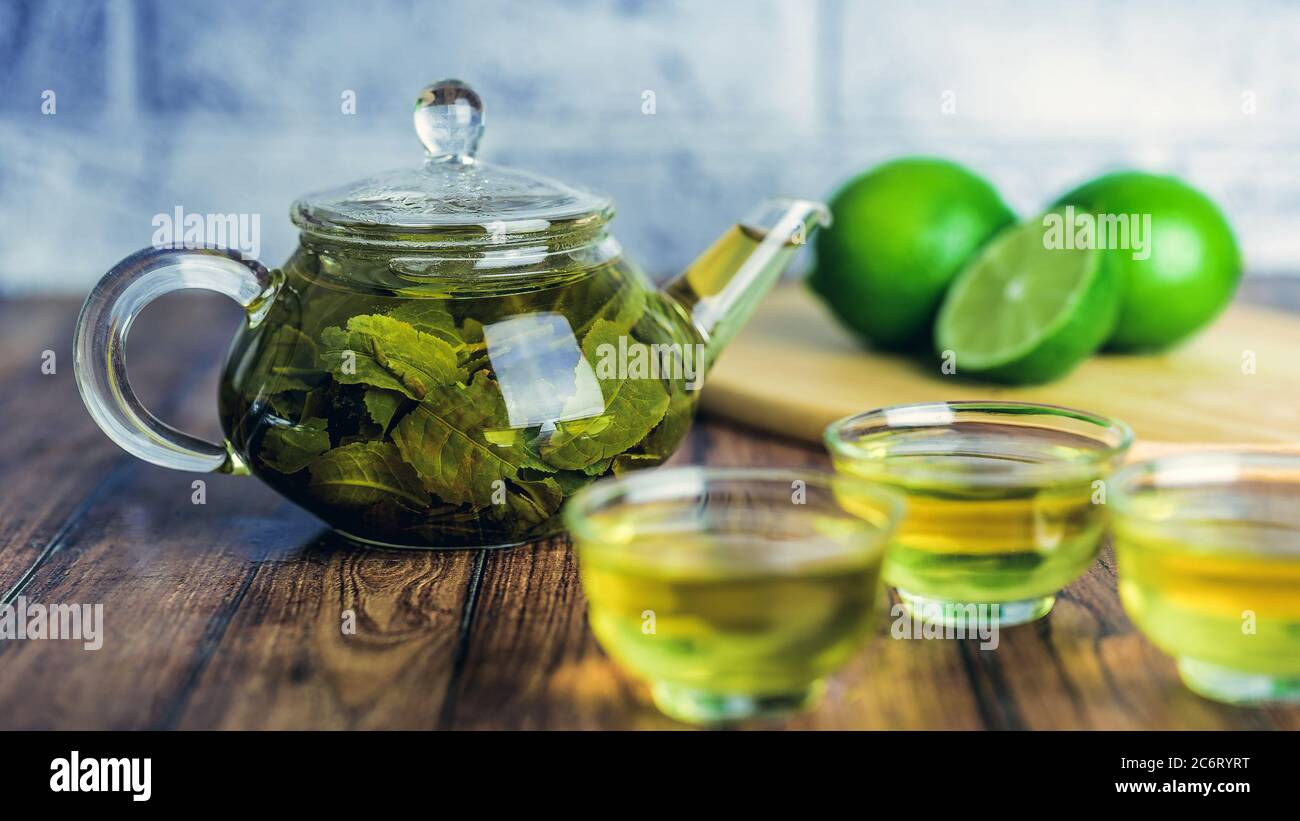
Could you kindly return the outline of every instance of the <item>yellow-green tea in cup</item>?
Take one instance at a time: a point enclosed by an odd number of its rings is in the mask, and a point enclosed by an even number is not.
[[[909,608],[928,621],[974,626],[980,624],[1012,625],[1038,619],[1052,609],[1056,593],[1083,573],[1097,556],[1106,526],[1105,479],[1123,457],[1133,433],[1121,422],[1067,408],[1019,403],[951,402],[889,407],[846,418],[828,427],[825,438],[836,468],[844,474],[879,483],[904,495],[907,510],[887,555],[884,576]]]
[[[599,482],[572,499],[565,516],[576,543],[592,629],[608,655],[630,672],[648,682],[656,705],[667,715],[691,723],[717,723],[787,713],[813,704],[829,676],[858,651],[871,631],[885,545],[900,511],[899,500],[871,485],[822,471],[680,468],[660,470]]]
[[[1155,645],[1176,658],[1180,675],[1190,689],[1212,699],[1233,703],[1300,701],[1300,457],[1256,454],[1209,453],[1173,456],[1131,466],[1112,479],[1115,546],[1122,603],[1133,622]]]

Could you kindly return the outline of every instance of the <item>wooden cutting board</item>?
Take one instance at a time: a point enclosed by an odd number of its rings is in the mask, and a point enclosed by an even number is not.
[[[1244,446],[1267,450],[1300,451],[1300,316],[1242,304],[1235,304],[1209,328],[1175,350],[1157,355],[1099,354],[1062,380],[1045,385],[1013,388],[940,373],[937,361],[873,352],[849,334],[806,289],[797,284],[778,287],[720,358],[705,384],[701,400],[707,410],[747,425],[816,443],[829,422],[850,414],[893,404],[965,399],[993,399],[1052,403],[1079,408],[1123,419],[1136,431],[1139,445],[1132,454],[1143,458],[1172,450],[1208,446]]]

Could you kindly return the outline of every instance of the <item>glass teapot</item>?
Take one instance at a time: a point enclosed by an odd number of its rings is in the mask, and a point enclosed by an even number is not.
[[[602,475],[659,465],[687,434],[704,374],[811,232],[828,219],[825,207],[812,201],[768,200],[662,289],[657,291],[609,233],[612,201],[593,191],[479,161],[475,155],[485,125],[481,98],[466,84],[449,79],[426,87],[416,100],[414,123],[428,154],[423,164],[304,197],[291,207],[301,244],[282,269],[270,270],[237,252],[211,247],[151,247],[126,258],[104,276],[86,300],[75,333],[75,371],[80,392],[93,418],[113,441],[135,456],[164,467],[203,472],[251,473],[349,538],[373,545],[403,547],[495,547],[520,543],[553,533],[563,499]],[[225,363],[218,396],[224,443],[205,442],[166,425],[144,408],[129,386],[123,347],[134,316],[159,295],[189,287],[213,290],[233,298],[248,310]]]

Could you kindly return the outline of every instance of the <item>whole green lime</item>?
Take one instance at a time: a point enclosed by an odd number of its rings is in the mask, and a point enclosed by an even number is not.
[[[967,260],[995,233],[1016,220],[991,184],[960,165],[940,159],[919,157],[894,160],[852,179],[831,198],[832,226],[816,235],[816,263],[808,284],[846,325],[878,347],[893,350],[929,348],[935,316],[948,285]]]
[[[1122,294],[1119,318],[1106,347],[1115,350],[1153,350],[1173,345],[1209,323],[1230,302],[1242,274],[1241,255],[1231,229],[1223,214],[1207,196],[1175,178],[1139,172],[1120,172],[1101,177],[1064,194],[1056,205],[1070,205],[1093,216],[1097,247],[1101,247],[1102,223],[1109,223],[1102,264],[1114,269],[1121,283]],[[1123,223],[1129,227],[1127,242],[1115,242],[1124,239]],[[1075,215],[1076,234],[1084,227]]]

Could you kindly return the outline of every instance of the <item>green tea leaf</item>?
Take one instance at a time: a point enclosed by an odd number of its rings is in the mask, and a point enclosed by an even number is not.
[[[380,427],[380,433],[386,432],[392,419],[404,400],[404,396],[399,392],[375,388],[365,390],[364,401],[370,419]]]
[[[647,290],[629,282],[629,287],[625,287],[619,297],[606,304],[596,315],[596,319],[590,323],[590,328],[579,328],[578,332],[584,335],[595,329],[598,322],[603,320],[616,327],[630,329],[646,314]]]
[[[419,299],[406,301],[386,314],[391,318],[408,324],[419,332],[436,336],[446,342],[456,351],[466,344],[443,300],[427,299]]]
[[[693,419],[694,407],[699,392],[686,390],[680,386],[675,386],[671,395],[668,408],[662,420],[637,447],[616,457],[613,461],[612,470],[617,476],[632,470],[657,466],[668,459],[688,433]]]
[[[421,299],[406,302],[388,313],[391,318],[408,323],[418,331],[436,336],[447,342],[456,354],[458,366],[462,372],[460,381],[467,382],[470,374],[488,365],[487,349],[483,339],[482,324],[471,318],[466,319],[463,326],[459,326],[443,300]]]
[[[258,456],[265,465],[281,473],[292,474],[304,468],[318,456],[330,449],[330,439],[327,430],[327,420],[320,418],[311,418],[298,425],[286,427],[270,427],[261,440]]]
[[[571,496],[596,480],[598,476],[588,474],[580,470],[562,470],[556,472],[552,477],[558,484],[566,497]]]
[[[467,345],[482,345],[484,341],[483,323],[471,317],[467,317],[463,322],[461,326],[461,336]]]
[[[573,328],[575,338],[582,339],[602,320],[609,322],[620,328],[630,329],[644,313],[646,308],[646,296],[651,287],[646,283],[628,275],[620,279],[608,276],[594,276],[565,286],[558,295],[552,310],[565,315],[580,323]]]
[[[349,319],[346,330],[333,326],[322,331],[322,356],[337,381],[346,384],[363,384],[399,391],[414,399],[421,399],[434,387],[453,384],[463,377],[451,346],[440,337],[418,331],[407,323],[382,315],[359,315]]]
[[[327,415],[329,419],[329,428],[332,440],[338,444],[382,439],[385,430],[373,420],[364,402],[366,390],[382,390],[366,388],[362,385],[342,385],[330,381],[330,390],[320,397],[322,410],[316,415]],[[403,395],[392,391],[397,396]]]
[[[327,380],[322,386],[315,388],[304,395],[302,406],[302,414],[297,418],[304,420],[316,417],[330,418],[330,406],[332,402],[332,384]]]
[[[267,369],[268,379],[266,384],[269,395],[290,391],[308,391],[320,383],[326,374],[318,367],[318,350],[312,339],[292,325],[285,324],[274,327],[267,332],[263,343],[265,350],[259,361]]]
[[[620,477],[632,471],[655,467],[663,463],[664,459],[660,456],[641,453],[625,453],[616,458],[613,463],[612,468],[614,475]]]
[[[490,361],[482,323],[472,318],[468,318],[462,323],[461,332],[465,345],[462,364],[465,370],[470,374],[489,366]]]
[[[546,465],[531,452],[523,436],[510,429],[504,403],[497,385],[484,371],[479,371],[467,387],[453,386],[434,389],[399,422],[392,435],[403,458],[416,469],[426,488],[445,502],[453,504],[471,503],[480,507],[492,504],[493,481],[516,477],[519,468],[546,469]],[[512,436],[492,436],[499,431],[516,434]]]
[[[285,391],[280,393],[270,394],[267,398],[266,402],[270,415],[289,422],[309,417],[309,414],[305,413],[305,398],[311,394],[298,391]]]
[[[273,309],[280,311],[255,354],[260,372],[247,385],[265,394],[272,423],[256,441],[259,472],[275,485],[350,531],[397,543],[425,542],[464,545],[508,542],[547,533],[565,498],[613,469],[659,463],[684,434],[691,408],[667,379],[611,378],[578,369],[594,366],[600,345],[663,338],[667,321],[640,274],[606,267],[541,288],[496,296],[490,301],[448,299],[441,286],[386,291],[382,298],[329,286],[334,280],[388,282],[400,274],[387,257],[304,254],[296,262],[308,282],[321,283],[306,301],[290,286]],[[531,315],[548,316],[513,335],[496,325]],[[509,379],[516,360],[518,377]]]
[[[614,457],[642,441],[664,416],[669,402],[669,396],[659,378],[604,378],[600,383],[606,411],[598,416],[558,423],[555,430],[541,445],[541,456],[548,464],[561,469],[583,469],[600,461]],[[600,346],[611,345],[617,350],[619,337],[627,333],[627,328],[605,320],[597,320],[581,344],[586,361],[578,367],[592,366],[604,357]]]
[[[609,471],[616,459],[607,459],[599,461],[580,470],[559,470],[549,476],[534,471],[520,470],[520,479],[552,478],[558,483],[565,497],[571,496],[579,490],[595,481]]]
[[[313,461],[309,467],[311,491],[322,503],[350,507],[363,507],[387,500],[394,500],[413,506],[418,510],[429,507],[429,499],[414,471],[401,458],[396,448],[388,442],[358,442],[330,450]]]
[[[605,459],[593,463],[582,468],[582,472],[587,475],[593,477],[598,477],[604,474],[610,469],[613,459]]]
[[[508,480],[505,489],[505,505],[493,505],[489,512],[492,518],[520,523],[531,526],[542,522],[549,518],[559,509],[565,495],[561,485],[553,478],[548,477],[539,480],[531,481]]]

